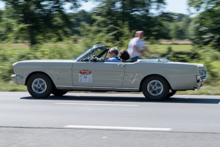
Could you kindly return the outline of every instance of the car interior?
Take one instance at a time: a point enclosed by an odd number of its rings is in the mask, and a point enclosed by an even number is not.
[[[96,62],[104,62],[109,50],[109,48],[99,47],[101,48],[98,48],[92,51],[81,59],[81,62],[89,62],[87,61]],[[132,61],[123,61],[121,62],[127,63],[134,62]]]

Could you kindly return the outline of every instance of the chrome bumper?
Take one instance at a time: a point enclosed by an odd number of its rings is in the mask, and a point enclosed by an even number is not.
[[[11,76],[11,77],[14,82],[14,83],[18,85],[18,82],[16,82],[20,79],[23,79],[23,77],[19,75],[14,74],[12,75]]]
[[[198,89],[199,91],[200,87],[204,86],[204,83],[207,78],[207,75],[206,75],[202,77],[200,76],[196,76],[197,80],[197,83],[195,87],[194,88],[194,89]]]

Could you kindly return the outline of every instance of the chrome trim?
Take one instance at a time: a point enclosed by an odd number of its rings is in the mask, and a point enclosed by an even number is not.
[[[201,67],[197,68],[199,69],[199,74],[201,77],[201,79],[207,79],[207,73],[205,67]]]
[[[163,85],[159,80],[153,80],[149,82],[147,86],[147,89],[148,93],[152,95],[153,96],[159,96],[163,91],[164,90]]]
[[[125,64],[118,64],[118,66],[119,66],[123,69],[125,66]]]
[[[47,89],[47,84],[44,79],[40,78],[35,79],[32,83],[32,87],[31,85],[33,91],[38,94],[40,94],[44,93]]]
[[[82,54],[77,58],[73,61],[77,61],[76,62],[83,60],[82,59],[89,54],[94,50],[101,47],[105,48],[109,48],[109,46],[103,45],[94,45],[94,46]]]
[[[199,75],[196,75],[196,82],[197,82],[195,86],[194,85],[194,89],[198,89],[199,91],[200,87],[204,86],[204,83],[208,76],[207,75],[206,69],[204,65],[202,67],[198,67],[198,71]]]
[[[208,76],[207,77],[207,73],[205,76],[201,77],[201,79],[206,80]]]
[[[14,83],[18,85],[18,84],[17,80],[22,79],[23,79],[23,76],[18,75],[14,74],[12,75],[11,76],[11,77],[14,82]]]
[[[137,77],[138,72],[136,72],[131,83],[131,84],[135,84],[134,83],[136,79],[136,75]]]
[[[194,89],[198,89],[199,91],[200,87],[204,86],[204,83],[207,78],[207,75],[206,75],[202,77],[200,75],[196,75],[196,79],[197,83],[194,87]]]
[[[73,87],[65,86],[58,86],[55,88],[59,89],[72,90],[87,91],[121,91],[130,92],[134,92],[139,91],[139,88],[122,88],[106,87],[92,87],[76,86],[71,86]]]

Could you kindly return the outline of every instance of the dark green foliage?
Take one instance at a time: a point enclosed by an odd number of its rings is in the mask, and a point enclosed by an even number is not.
[[[119,39],[122,34],[117,29],[121,25],[118,23],[123,22],[121,23],[127,22],[129,27],[129,30],[142,30],[144,31],[147,38],[152,37],[156,39],[164,38],[168,38],[167,33],[162,21],[169,18],[168,14],[161,13],[160,10],[165,4],[165,0],[158,0],[154,1],[148,0],[141,1],[137,0],[104,0],[100,3],[102,4],[94,10],[94,14],[97,18],[97,16],[103,18],[102,20],[98,19],[97,19],[98,23],[97,24],[101,27],[107,27],[109,28],[108,33],[117,31],[114,35],[115,40],[119,40]],[[159,11],[157,15],[153,15],[149,12],[155,8]]]
[[[218,0],[188,0],[188,4],[189,6],[194,8],[198,11],[202,9],[204,10],[211,9],[219,9],[220,3],[220,1]]]
[[[181,26],[178,24],[176,23],[172,25],[170,34],[172,38],[183,39],[185,39],[184,31],[182,27],[181,29]]]
[[[168,23],[166,21],[165,25],[168,32],[170,38],[181,39],[179,40],[185,39],[189,39],[190,37],[189,30],[190,24],[192,20],[193,19],[188,16],[188,15],[178,13],[176,14],[172,14],[171,16],[173,17],[173,21]]]
[[[177,62],[189,62],[191,58],[189,57],[193,56],[193,53],[191,52],[174,52],[171,47],[168,47],[167,50],[167,52],[163,54],[161,54],[161,57],[164,57],[172,61]]]
[[[220,0],[189,0],[188,4],[189,4],[190,7],[195,8],[198,10],[203,10],[203,12],[198,15],[200,16],[197,17],[195,22],[194,33],[192,37],[193,41],[197,44],[204,45],[209,45],[213,47],[217,50],[220,51],[220,18],[219,20],[220,12]]]
[[[80,35],[80,33],[78,29],[79,28],[81,27],[81,23],[84,22],[88,24],[90,24],[94,23],[95,20],[92,18],[92,13],[87,12],[84,10],[82,10],[76,13],[69,13],[68,15],[72,20],[73,21],[72,32],[74,34]]]
[[[19,28],[19,33],[24,33],[27,35],[31,45],[53,38],[57,38],[53,41],[62,41],[64,36],[70,36],[71,32],[70,28],[72,27],[72,22],[69,17],[66,13],[63,7],[66,3],[67,2],[68,2],[72,4],[72,8],[78,8],[79,6],[79,1],[77,0],[56,0],[52,1],[42,0],[26,0],[22,1],[18,0],[4,0],[6,3],[6,11],[13,10],[13,13],[10,14],[8,18],[12,19],[16,19],[16,23],[19,24],[25,24],[26,26],[20,29]],[[12,34],[17,37],[16,34]]]
[[[219,51],[220,51],[220,18],[219,20],[220,13],[220,9],[216,10],[212,9],[210,9],[201,13],[197,18],[195,23],[196,27],[195,26],[194,34],[193,38],[192,38],[195,43],[205,45],[210,45]]]

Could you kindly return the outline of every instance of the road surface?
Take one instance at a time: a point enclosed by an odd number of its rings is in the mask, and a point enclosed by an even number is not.
[[[119,147],[124,146],[129,147],[156,146],[154,147],[187,146],[213,146],[220,147],[220,96],[194,95],[176,95],[167,101],[157,102],[147,101],[142,94],[127,94],[118,93],[114,94],[98,93],[69,93],[62,97],[56,97],[52,96],[47,99],[34,99],[26,92],[0,92],[0,147],[16,146],[27,147],[51,146],[56,147],[63,146],[98,147],[96,146],[107,147]]]

